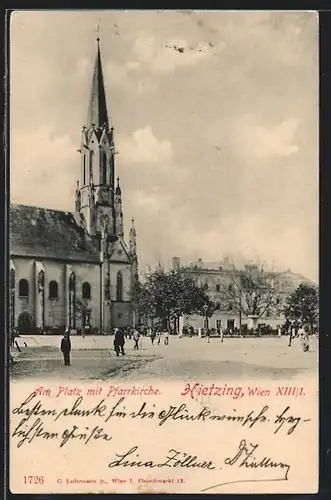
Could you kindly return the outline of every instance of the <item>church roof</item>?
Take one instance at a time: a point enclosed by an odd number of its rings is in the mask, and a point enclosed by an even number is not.
[[[96,129],[103,127],[104,125],[108,126],[108,116],[104,83],[102,66],[99,42],[98,40],[97,50],[92,81],[91,93],[88,112],[87,125],[89,129],[93,123]]]
[[[95,263],[99,261],[99,255],[97,247],[84,228],[77,223],[73,213],[31,206],[12,204],[10,208],[9,222],[10,226],[10,254],[15,255],[32,257],[61,259],[69,261],[81,261]]]
[[[131,263],[131,259],[127,248],[124,241],[122,239],[118,239],[118,240],[112,243],[110,259],[110,261],[113,261],[127,263]]]

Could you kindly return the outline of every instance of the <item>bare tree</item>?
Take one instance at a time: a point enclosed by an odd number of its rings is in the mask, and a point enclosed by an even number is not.
[[[90,310],[87,306],[87,302],[86,300],[76,299],[75,304],[75,314],[76,324],[78,320],[81,324],[82,328],[85,324],[85,318],[87,314],[88,314]]]
[[[241,329],[242,319],[243,316],[259,319],[266,314],[275,312],[277,308],[277,291],[275,281],[276,274],[274,272],[265,270],[263,265],[258,263],[244,265],[240,270],[233,264],[232,269],[229,273],[230,279],[230,283],[223,284],[222,289],[222,296],[223,308],[231,305],[231,309],[239,314],[239,323]]]

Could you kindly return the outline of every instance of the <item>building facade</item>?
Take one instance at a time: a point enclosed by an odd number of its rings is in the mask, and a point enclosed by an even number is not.
[[[79,179],[73,196],[74,212],[68,212],[24,205],[11,205],[9,217],[10,231],[10,261],[9,278],[10,324],[11,329],[15,327],[22,333],[37,331],[61,331],[66,327],[75,330],[85,327],[89,331],[107,332],[113,328],[132,325],[133,317],[131,297],[133,288],[138,278],[138,264],[136,234],[133,219],[127,246],[124,237],[122,193],[115,167],[115,146],[114,129],[108,117],[99,40],[97,46],[87,118],[81,133]]]
[[[239,281],[245,273],[245,267],[249,269],[249,274],[254,273],[254,267],[259,274],[260,272],[256,265],[244,266],[242,270],[236,268],[227,258],[219,262],[203,262],[201,258],[187,266],[182,267],[178,257],[173,257],[173,267],[179,267],[192,277],[199,286],[203,287],[212,302],[221,304],[221,307],[210,316],[191,315],[183,318],[183,326],[191,326],[196,329],[203,328],[219,328],[230,331],[241,328],[255,329],[267,326],[274,328],[281,326],[285,323],[285,318],[282,312],[286,299],[301,283],[312,283],[307,278],[290,270],[282,272],[265,272],[263,283],[268,284],[268,288],[271,292],[273,298],[265,296],[265,300],[260,299],[260,314],[254,315],[244,315],[244,307],[240,307],[240,293]],[[270,293],[265,290],[265,294]]]

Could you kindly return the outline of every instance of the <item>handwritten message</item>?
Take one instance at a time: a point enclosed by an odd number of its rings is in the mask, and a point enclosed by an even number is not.
[[[285,483],[284,491],[288,491],[298,482],[299,458],[295,448],[314,444],[309,453],[312,461],[317,451],[316,412],[306,403],[312,396],[304,385],[279,385],[269,388],[228,384],[206,384],[189,382],[172,388],[152,384],[124,386],[120,385],[99,385],[89,386],[63,385],[30,387],[30,391],[13,391],[10,414],[11,457],[15,463],[13,474],[15,488],[20,491],[59,492],[141,492],[145,488],[152,488],[154,492],[170,492],[205,492],[218,493],[232,486],[236,491],[246,483],[258,490],[264,484],[264,491],[270,491],[271,483]],[[29,456],[30,470],[17,468],[17,464],[23,464]],[[46,462],[51,458],[53,466]]]

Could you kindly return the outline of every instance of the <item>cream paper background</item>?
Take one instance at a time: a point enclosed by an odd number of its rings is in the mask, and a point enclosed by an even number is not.
[[[145,381],[135,386],[159,388],[161,394],[157,396],[127,396],[124,404],[127,412],[139,409],[144,400],[148,408],[160,411],[170,405],[178,405],[185,402],[192,414],[206,405],[214,410],[232,415],[235,408],[239,415],[253,410],[258,411],[265,405],[269,405],[268,416],[270,422],[263,424],[258,423],[250,429],[234,422],[168,421],[160,427],[157,419],[130,419],[112,418],[105,424],[99,417],[80,418],[67,416],[54,422],[52,417],[43,417],[45,431],[61,433],[74,424],[82,429],[99,424],[112,437],[112,441],[92,440],[86,445],[78,441],[70,441],[60,449],[60,440],[48,440],[36,439],[17,448],[17,437],[12,437],[10,441],[10,488],[13,493],[199,493],[220,483],[228,483],[205,492],[210,493],[316,493],[318,486],[318,392],[316,379],[310,377],[297,380],[260,384],[256,379],[242,385],[243,389],[247,394],[247,386],[271,389],[271,396],[245,396],[236,400],[230,397],[202,396],[193,399],[180,395],[186,383],[159,383],[155,380]],[[115,453],[124,453],[135,445],[139,446],[140,459],[152,460],[156,463],[163,461],[171,448],[197,456],[200,461],[213,460],[217,466],[216,470],[173,468],[108,468],[108,463],[116,458]],[[255,453],[257,460],[267,456],[276,462],[283,461],[291,466],[287,481],[257,481],[284,477],[284,470],[258,469],[253,470],[224,465],[224,458],[234,456],[242,438],[259,446]],[[29,406],[40,400],[46,408],[62,409],[71,406],[78,396],[56,396],[59,386],[66,386],[62,383],[12,382],[10,393],[11,413],[37,386],[52,390],[52,396],[37,397]],[[290,408],[289,414],[311,420],[305,423],[301,421],[291,435],[286,434],[291,425],[285,423],[278,433],[274,434],[276,427],[272,422],[277,413],[283,411],[289,404]],[[70,381],[67,387],[83,389],[82,396],[88,389],[101,386],[105,396],[110,385],[126,388],[135,385],[112,380],[108,383],[86,383]],[[289,397],[275,396],[277,385],[304,387],[305,397]],[[85,396],[81,407],[85,409],[92,408],[102,397]],[[24,484],[24,476],[44,476],[44,484]],[[183,483],[145,483],[138,480],[169,479],[184,479]],[[23,417],[10,414],[10,435]],[[111,408],[121,396],[106,398],[107,408]],[[74,480],[95,481],[95,483],[67,483]],[[218,384],[231,386],[232,382],[222,380]],[[233,386],[241,385],[238,380],[233,382]],[[30,417],[31,422],[37,417]],[[116,479],[124,482],[115,483]]]

